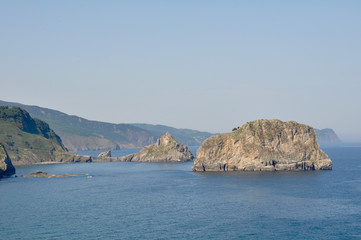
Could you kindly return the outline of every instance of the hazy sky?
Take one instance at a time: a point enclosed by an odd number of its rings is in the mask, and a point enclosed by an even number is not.
[[[361,1],[253,1],[74,1],[33,1],[0,0],[0,99],[51,108],[90,119],[118,123],[150,123],[215,132],[226,132],[248,121],[263,118],[275,118],[283,120],[293,120],[319,128],[332,128],[345,140],[361,140]]]

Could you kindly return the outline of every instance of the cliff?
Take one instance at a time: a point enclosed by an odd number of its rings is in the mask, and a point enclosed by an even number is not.
[[[192,154],[189,150],[189,147],[179,143],[168,133],[166,133],[158,139],[156,143],[148,146],[143,147],[140,152],[122,157],[118,158],[118,161],[147,162],[181,162],[190,161],[194,158]]]
[[[332,169],[332,162],[324,152],[320,150],[317,140],[317,136],[315,130],[311,127],[293,121],[287,122],[283,122],[279,120],[258,120],[247,123],[231,132],[210,137],[200,147],[197,152],[197,157],[194,163],[193,171],[264,171],[287,170],[328,170]]]
[[[46,162],[82,162],[91,161],[91,157],[80,156],[67,150],[63,144],[59,136],[50,128],[48,124],[40,120],[32,118],[29,113],[22,109],[17,107],[10,108],[6,107],[0,107],[0,142],[2,142],[6,150],[14,165],[25,165]]]
[[[0,143],[0,178],[4,176],[9,176],[15,174],[15,169],[5,149],[4,145]]]

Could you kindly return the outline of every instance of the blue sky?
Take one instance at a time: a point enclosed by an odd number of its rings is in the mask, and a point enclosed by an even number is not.
[[[355,1],[35,1],[0,0],[0,63],[1,99],[51,108],[90,119],[118,123],[150,123],[215,132],[226,132],[248,121],[264,118],[277,118],[283,120],[293,120],[319,128],[333,128],[346,141],[361,141],[361,93],[361,30],[361,1]]]

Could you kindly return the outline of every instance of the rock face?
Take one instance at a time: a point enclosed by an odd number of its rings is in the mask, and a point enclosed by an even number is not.
[[[197,152],[197,157],[194,163],[193,171],[258,171],[293,170],[332,170],[332,162],[324,152],[319,147],[315,130],[311,127],[293,121],[287,122],[283,122],[279,120],[257,120],[245,124],[229,133],[216,135],[209,138],[201,145]]]
[[[4,146],[0,142],[0,178],[4,176],[9,176],[15,174],[15,169],[6,151]]]
[[[101,152],[98,156],[98,158],[107,158],[111,157],[111,151],[109,150],[105,152]]]
[[[147,162],[181,162],[190,161],[194,158],[192,154],[189,150],[189,147],[179,143],[168,133],[166,133],[158,139],[156,143],[148,146],[143,147],[141,151],[137,153],[118,158],[118,161]]]

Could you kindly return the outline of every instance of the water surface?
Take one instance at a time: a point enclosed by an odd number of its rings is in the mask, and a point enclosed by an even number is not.
[[[8,239],[190,239],[361,239],[361,147],[331,147],[324,149],[333,161],[333,171],[296,172],[241,172],[219,173],[196,173],[189,171],[194,163],[131,163],[123,162],[41,165],[17,168],[17,176],[40,170],[54,174],[77,173],[87,173],[89,176],[78,176],[63,178],[30,178],[14,177],[0,181],[1,195],[0,200],[0,224],[2,228],[1,238]]]

